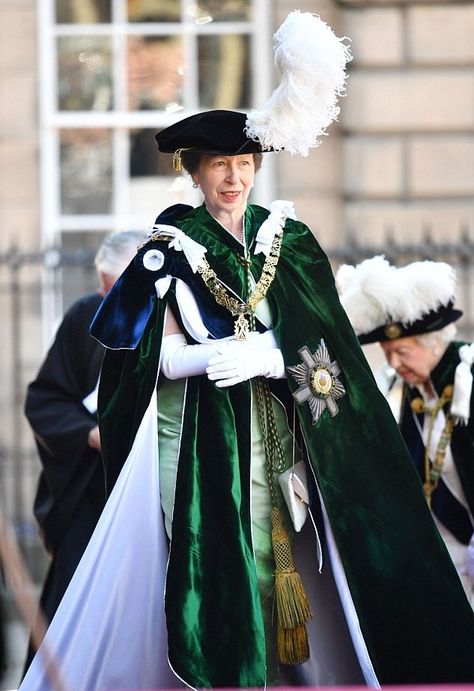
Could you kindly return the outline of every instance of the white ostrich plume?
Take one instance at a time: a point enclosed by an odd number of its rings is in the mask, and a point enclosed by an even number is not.
[[[398,294],[399,288],[395,280],[395,270],[383,256],[379,255],[363,261],[356,266],[344,265],[340,266],[336,275],[336,285],[340,295],[341,302],[348,316],[357,335],[371,331],[386,322],[388,306],[398,303]]]
[[[404,324],[409,324],[421,318],[431,311],[447,305],[450,301],[455,299],[456,293],[456,272],[451,266],[443,262],[435,262],[427,260],[414,262],[398,269],[397,271],[400,288],[400,308],[396,319]]]
[[[319,146],[321,137],[333,121],[338,119],[339,109],[337,99],[345,93],[346,65],[352,58],[346,37],[338,38],[329,26],[315,14],[295,10],[289,14],[274,36],[275,63],[281,73],[281,83],[261,109],[251,111],[247,118],[246,132],[248,137],[259,141],[264,150],[284,150],[293,154],[308,155],[310,148]]]
[[[392,321],[401,323],[406,326],[420,319],[431,311],[446,305],[456,297],[456,274],[454,269],[446,263],[429,261],[418,261],[399,268],[390,265],[382,255],[365,260],[356,266],[344,265],[340,266],[336,274],[336,284],[342,304],[357,335],[369,332]]]

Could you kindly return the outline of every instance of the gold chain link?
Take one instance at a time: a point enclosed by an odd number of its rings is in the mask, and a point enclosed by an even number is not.
[[[249,298],[247,302],[238,299],[231,296],[210,265],[205,257],[197,269],[198,273],[202,276],[204,282],[218,304],[224,307],[234,316],[247,314],[250,315],[254,313],[258,304],[266,295],[275,275],[277,265],[279,260],[283,234],[282,228],[274,237],[269,254],[265,261],[262,269],[262,273],[253,293]]]
[[[430,451],[432,434],[436,417],[446,404],[452,400],[453,387],[449,385],[444,388],[440,397],[433,407],[425,406],[424,402],[422,398],[415,398],[411,403],[411,408],[415,414],[425,414],[429,415],[428,433],[425,447],[424,464],[424,476],[423,489],[428,505],[431,506],[431,501],[432,495],[438,485],[439,479],[442,473],[446,450],[450,442],[455,423],[455,419],[450,412],[446,412],[445,417],[445,423],[436,450],[434,461],[430,461]]]

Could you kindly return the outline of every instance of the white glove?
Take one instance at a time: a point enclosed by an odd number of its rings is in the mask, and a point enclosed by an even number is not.
[[[474,584],[474,533],[467,548],[466,558],[465,565],[465,569],[470,578],[472,583]]]
[[[161,352],[161,370],[166,377],[172,380],[205,374],[211,359],[232,352],[261,352],[270,352],[277,347],[272,330],[263,333],[251,332],[247,341],[238,341],[233,338],[218,339],[209,343],[189,345],[183,334],[172,334],[163,338]],[[282,373],[278,375],[267,374],[262,376],[284,377],[284,367],[282,362]]]
[[[232,341],[232,343],[243,345],[251,346],[252,349],[257,350],[270,350],[279,347],[275,339],[273,330],[268,330],[263,333],[253,331],[248,334],[247,340],[241,341]]]
[[[229,387],[257,376],[263,376],[269,378],[283,378],[285,374],[285,368],[281,351],[276,346],[272,330],[262,334],[250,334],[248,341],[235,341],[236,345],[227,349],[222,353],[210,358],[206,371],[210,380],[215,382],[218,388]]]
[[[166,377],[172,380],[205,374],[207,365],[210,358],[219,353],[232,341],[228,339],[219,339],[213,342],[202,344],[188,345],[186,340],[183,334],[172,334],[163,338],[161,350],[161,370]]]

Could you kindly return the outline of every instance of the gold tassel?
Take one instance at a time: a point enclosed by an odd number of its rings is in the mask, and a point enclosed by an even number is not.
[[[277,648],[279,663],[284,664],[293,665],[301,663],[309,659],[310,655],[307,630],[305,625],[301,625],[292,629],[285,629],[278,624],[277,639]]]
[[[284,455],[272,409],[271,396],[266,380],[259,377],[256,381],[257,403],[259,420],[263,435],[269,485],[273,506],[271,514],[272,533],[271,537],[275,564],[275,597],[277,620],[277,655],[280,663],[293,665],[305,662],[310,657],[308,637],[305,624],[312,616],[308,599],[300,577],[295,568],[289,537],[283,525],[280,511],[278,507],[274,476],[274,472],[281,472],[284,468]]]
[[[177,172],[181,172],[182,168],[182,159],[181,155],[183,151],[189,151],[191,147],[182,147],[178,149],[173,153],[172,162],[173,169]]]
[[[275,594],[278,630],[277,637],[278,659],[283,664],[297,664],[306,661],[309,657],[309,647],[307,631],[305,624],[312,616],[307,596],[300,577],[295,568],[288,535],[283,526],[279,509],[274,507],[271,514],[272,526],[272,541],[275,563]]]
[[[181,153],[183,149],[182,150],[181,148],[176,150],[173,154],[172,160],[172,164],[173,170],[177,172],[181,172],[182,168],[182,166]]]

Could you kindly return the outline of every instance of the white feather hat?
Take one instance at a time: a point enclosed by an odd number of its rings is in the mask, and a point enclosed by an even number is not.
[[[247,115],[237,111],[219,110],[200,112],[183,119],[164,129],[155,136],[160,150],[165,153],[173,153],[173,164],[176,170],[181,170],[183,152],[221,153],[227,155],[284,150],[293,154],[308,155],[310,148],[319,146],[321,136],[327,134],[326,130],[339,114],[337,99],[345,93],[346,63],[352,59],[346,37],[338,38],[327,24],[314,14],[295,10],[289,14],[274,36],[275,61],[281,72],[281,83],[261,109],[253,110]]]
[[[346,65],[352,58],[346,37],[338,38],[331,29],[317,14],[295,10],[289,14],[274,36],[275,63],[281,72],[281,82],[269,99],[260,109],[252,110],[247,117],[246,134],[250,139],[259,141],[263,150],[284,150],[293,154],[308,155],[310,148],[319,146],[321,137],[333,121],[337,119],[340,110],[337,104],[337,99],[345,93]]]
[[[380,255],[363,261],[356,266],[342,265],[336,273],[336,284],[342,304],[361,343],[390,340],[407,336],[436,331],[459,318],[463,313],[453,308],[456,295],[456,274],[454,268],[444,262],[418,261],[399,268],[391,266],[384,256]]]

